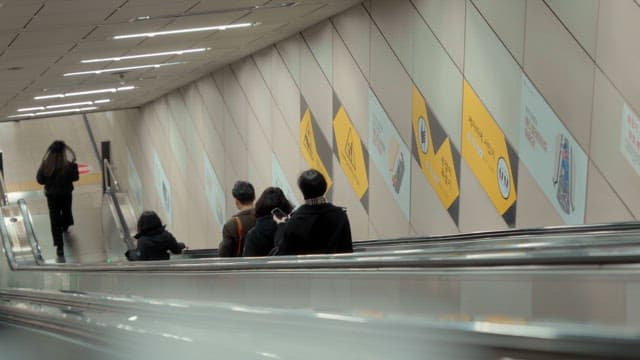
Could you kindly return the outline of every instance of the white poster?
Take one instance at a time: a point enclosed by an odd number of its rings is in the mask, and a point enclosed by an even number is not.
[[[154,151],[154,176],[156,188],[160,199],[161,204],[165,212],[167,219],[163,219],[166,224],[171,224],[172,220],[172,204],[171,189],[170,184],[167,178],[163,169],[162,164],[157,154]]]
[[[621,134],[621,147],[620,149],[626,159],[637,173],[640,175],[640,119],[626,103],[624,103],[622,115]]]
[[[128,158],[128,175],[129,193],[133,200],[134,207],[137,214],[141,214],[144,206],[143,201],[143,191],[142,184],[134,163],[130,152],[127,152]]]
[[[398,132],[384,110],[373,92],[369,89],[369,129],[368,140],[370,157],[380,173],[396,201],[402,210],[406,219],[409,219],[410,213],[410,198],[411,154]]]
[[[205,191],[209,205],[218,223],[221,227],[224,225],[226,217],[225,210],[226,212],[226,201],[224,189],[213,167],[206,156],[204,158],[204,167]]]
[[[567,224],[580,224],[584,222],[587,167],[587,156],[561,121],[527,78],[524,74],[522,80],[522,96],[519,150],[521,159],[558,213]]]
[[[272,183],[274,187],[279,187],[284,193],[287,198],[291,203],[294,207],[298,205],[297,199],[294,192],[289,184],[276,156],[273,152],[272,154]]]

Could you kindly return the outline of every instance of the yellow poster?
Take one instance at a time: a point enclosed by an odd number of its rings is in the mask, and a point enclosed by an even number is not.
[[[517,160],[510,156],[507,142],[503,133],[467,81],[464,81],[463,106],[462,141],[461,151],[462,155],[481,184],[483,188],[500,214],[503,215],[515,205],[516,199],[516,187],[512,166],[517,165],[511,163]],[[515,215],[505,220],[512,226],[515,222]]]
[[[412,110],[413,114],[412,119],[413,132],[420,165],[425,176],[432,186],[444,207],[448,209],[459,196],[459,188],[451,143],[448,136],[441,144],[435,144],[432,136],[430,120],[428,114],[426,102],[418,90],[415,86],[413,89]]]
[[[327,184],[327,191],[332,187],[332,180],[317,150],[316,140],[313,128],[311,113],[308,108],[305,112],[300,125],[300,145],[303,156],[309,167],[318,171],[325,177]]]
[[[333,121],[333,127],[336,143],[339,161],[342,168],[357,196],[361,199],[368,189],[368,181],[366,164],[361,139],[349,118],[343,106],[340,106]]]

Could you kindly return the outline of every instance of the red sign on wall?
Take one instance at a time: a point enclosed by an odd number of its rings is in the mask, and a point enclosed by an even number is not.
[[[78,170],[80,175],[85,175],[91,173],[91,167],[87,164],[83,164],[79,163],[78,166]]]

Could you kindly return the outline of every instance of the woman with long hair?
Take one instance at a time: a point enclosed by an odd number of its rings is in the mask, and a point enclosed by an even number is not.
[[[243,255],[244,256],[267,256],[274,247],[274,237],[278,225],[274,222],[272,212],[276,212],[286,216],[292,211],[293,207],[280,188],[276,187],[267,187],[257,200],[255,205],[256,225],[246,234]]]
[[[63,232],[67,232],[69,227],[74,224],[72,209],[72,192],[74,188],[72,183],[80,178],[75,154],[71,148],[66,145],[64,141],[55,140],[48,148],[44,155],[36,177],[39,184],[44,185],[44,189],[48,205],[53,241],[56,248],[57,262],[65,262],[63,246]]]

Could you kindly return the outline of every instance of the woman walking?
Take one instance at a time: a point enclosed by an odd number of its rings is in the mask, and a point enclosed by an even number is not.
[[[41,165],[37,173],[37,182],[44,186],[49,212],[53,241],[56,248],[57,262],[65,262],[63,246],[63,232],[67,232],[69,227],[74,224],[72,212],[72,192],[74,188],[72,182],[79,180],[79,174],[75,154],[71,148],[66,145],[64,141],[56,140],[49,147],[43,158]]]

